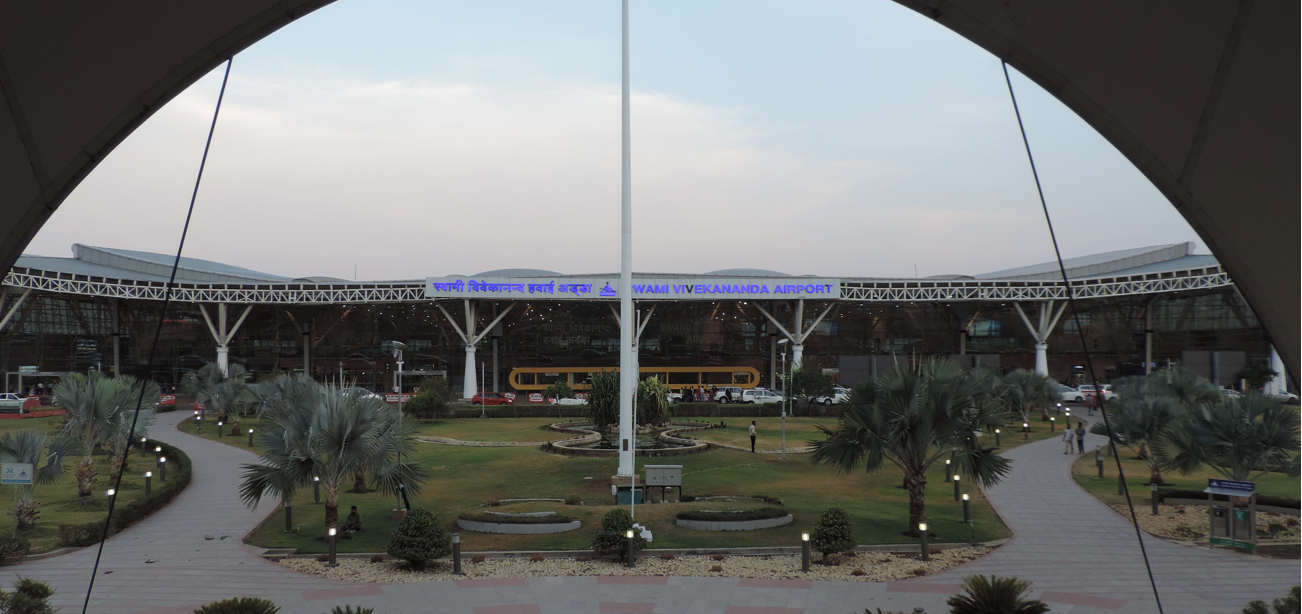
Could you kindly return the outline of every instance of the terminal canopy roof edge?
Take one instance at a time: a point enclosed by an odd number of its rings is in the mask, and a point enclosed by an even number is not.
[[[1107,1],[1081,4],[1046,3],[1029,0],[896,0],[992,52],[1049,91],[1108,139],[1162,191],[1209,247],[1267,330],[1291,373],[1297,373],[1302,325],[1299,303],[1299,258],[1279,248],[1297,241],[1302,193],[1297,177],[1300,135],[1297,36],[1300,4],[1283,0],[1184,3]],[[8,270],[43,223],[85,176],[152,113],[218,64],[294,20],[329,3],[321,0],[270,0],[171,2],[156,0],[85,3],[57,0],[46,3],[0,3],[0,225],[0,264]]]

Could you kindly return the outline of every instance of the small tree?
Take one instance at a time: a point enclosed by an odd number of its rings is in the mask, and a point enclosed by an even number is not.
[[[20,578],[15,584],[14,592],[6,593],[0,590],[0,612],[7,614],[54,614],[57,610],[48,604],[48,599],[56,592],[48,584],[28,578]]]
[[[448,407],[447,400],[436,391],[422,388],[420,392],[411,398],[403,407],[404,414],[413,417],[423,419],[434,418],[443,413]]]
[[[602,556],[626,557],[627,553],[627,531],[633,528],[633,520],[627,511],[621,508],[617,508],[608,512],[603,518],[599,532],[592,542],[593,551]],[[645,549],[647,542],[636,532],[633,540],[635,551]]]
[[[1009,409],[1019,414],[1022,422],[1029,422],[1029,413],[1036,406],[1040,407],[1042,421],[1048,421],[1047,406],[1058,401],[1063,387],[1046,375],[1027,369],[1019,369],[1009,373],[1002,378],[1000,393]]]
[[[1025,598],[1025,594],[1029,591],[1030,583],[1013,577],[1002,578],[992,575],[988,578],[980,575],[971,575],[964,580],[963,593],[949,598],[946,603],[951,607],[950,614],[1041,614],[1050,610],[1044,602]]]
[[[429,392],[437,395],[445,401],[452,399],[452,392],[446,377],[439,376],[422,378],[418,386],[420,394]]]
[[[668,386],[660,382],[657,375],[639,381],[637,401],[637,424],[642,425],[659,425],[668,422],[670,418],[670,407],[668,399],[669,391]]]
[[[811,536],[811,547],[815,550],[822,553],[824,562],[829,554],[844,552],[855,548],[857,543],[853,536],[852,526],[848,514],[843,508],[834,507],[826,510],[822,513]]]
[[[409,510],[394,532],[387,549],[388,554],[404,561],[413,569],[422,569],[430,562],[451,553],[451,538],[442,525],[438,516],[425,509],[414,508]]]
[[[610,425],[618,423],[620,410],[620,374],[615,371],[601,371],[592,375],[591,386],[588,399],[589,416],[597,430],[603,430]]]
[[[0,461],[7,463],[28,463],[34,466],[34,474],[32,483],[19,487],[18,499],[13,514],[16,519],[16,528],[21,531],[33,529],[40,505],[33,499],[33,486],[56,483],[66,472],[64,461],[76,454],[79,445],[76,440],[62,436],[52,438],[37,430],[18,431],[0,435]]]
[[[1236,383],[1245,379],[1247,387],[1243,392],[1247,392],[1250,390],[1261,390],[1273,379],[1279,375],[1269,365],[1259,362],[1254,362],[1248,364],[1233,375],[1232,378]]]
[[[788,399],[793,403],[800,398],[804,398],[807,409],[811,406],[814,398],[822,396],[831,396],[834,391],[834,387],[829,377],[816,368],[798,367],[790,372],[787,388]]]

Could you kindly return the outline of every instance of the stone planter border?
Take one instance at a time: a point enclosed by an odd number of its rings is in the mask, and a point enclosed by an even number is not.
[[[490,523],[465,520],[458,518],[457,522],[459,527],[465,530],[475,532],[509,534],[543,534],[564,532],[578,529],[582,526],[580,521],[575,521],[564,523],[527,524],[509,523]]]
[[[756,530],[781,526],[793,522],[794,517],[789,514],[785,516],[768,519],[744,521],[703,521],[676,519],[676,525],[692,530],[713,531],[739,531]]]
[[[610,449],[597,449],[578,447],[598,442],[602,434],[566,426],[573,423],[557,423],[549,426],[549,430],[583,433],[580,437],[545,443],[540,447],[544,451],[571,457],[617,457],[620,450]],[[705,442],[671,437],[669,434],[683,430],[697,430],[711,427],[706,423],[693,422],[689,423],[674,423],[673,425],[685,424],[685,429],[672,428],[658,435],[661,440],[684,446],[679,448],[651,449],[636,449],[636,457],[666,457],[700,453],[708,451],[713,446]]]

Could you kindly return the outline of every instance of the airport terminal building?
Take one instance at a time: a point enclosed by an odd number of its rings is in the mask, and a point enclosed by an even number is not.
[[[392,389],[398,369],[391,342],[406,343],[402,378],[409,385],[430,374],[446,374],[455,389],[531,390],[560,378],[581,384],[590,372],[618,367],[618,273],[570,275],[527,268],[416,280],[360,282],[320,277],[288,277],[183,257],[167,312],[161,311],[173,256],[74,244],[72,258],[22,256],[5,277],[0,314],[0,361],[8,389],[90,369],[152,376],[166,386],[209,361],[240,363],[255,375],[306,370],[320,381],[348,380],[377,391]],[[1004,369],[1037,368],[1070,385],[1085,378],[1081,331],[1101,380],[1107,380],[1171,364],[1182,364],[1228,387],[1246,362],[1269,362],[1282,371],[1267,334],[1214,257],[1193,253],[1193,244],[1181,243],[1098,254],[1065,261],[1079,317],[1067,307],[1067,290],[1056,262],[974,275],[946,275],[920,279],[798,277],[774,271],[736,269],[700,274],[634,274],[640,370],[663,374],[672,387],[698,384],[770,386],[783,365],[797,359],[848,386],[894,364],[945,356],[965,366],[988,364]],[[162,318],[162,332],[152,369],[147,369],[151,342]]]

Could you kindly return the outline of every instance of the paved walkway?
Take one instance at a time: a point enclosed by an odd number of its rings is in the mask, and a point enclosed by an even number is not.
[[[275,600],[286,614],[317,614],[341,604],[367,605],[382,614],[433,612],[480,614],[682,612],[692,614],[793,614],[835,612],[859,614],[866,607],[908,612],[919,605],[934,614],[949,610],[943,603],[965,575],[976,573],[1012,575],[1032,581],[1037,595],[1060,613],[1084,614],[1157,612],[1131,527],[1125,520],[1078,488],[1066,473],[1075,456],[1061,455],[1061,442],[1051,439],[1018,447],[1007,453],[1015,462],[1013,474],[987,494],[1016,533],[1013,540],[988,557],[936,576],[886,583],[783,581],[725,578],[608,577],[517,578],[400,585],[349,584],[298,574],[254,556],[237,542],[274,507],[268,505],[255,512],[245,509],[234,495],[239,479],[238,464],[255,460],[250,453],[181,433],[173,428],[184,413],[162,414],[153,434],[159,439],[183,447],[195,462],[194,483],[171,506],[108,541],[90,609],[91,613],[187,614],[199,605],[230,596],[260,596]],[[1236,613],[1251,598],[1273,599],[1298,581],[1299,564],[1181,546],[1146,537],[1166,612]],[[22,575],[50,582],[59,589],[54,602],[64,613],[79,612],[95,552],[92,547],[69,555],[3,569],[7,580]]]

